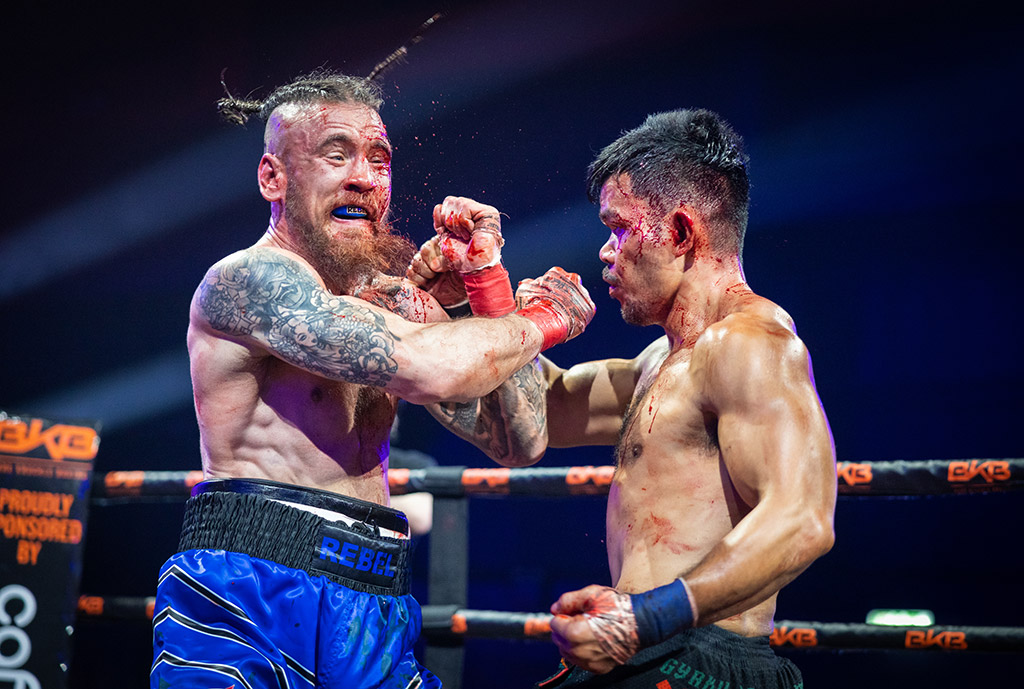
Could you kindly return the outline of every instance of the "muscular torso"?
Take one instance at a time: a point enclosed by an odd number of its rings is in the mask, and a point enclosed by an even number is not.
[[[734,484],[721,457],[717,432],[718,418],[704,405],[700,372],[690,369],[694,349],[681,348],[670,352],[667,338],[661,339],[649,351],[624,423],[616,451],[617,467],[610,491],[607,516],[607,542],[613,586],[624,592],[641,592],[666,583],[694,568],[753,507],[744,497],[744,487]],[[747,636],[770,634],[776,595],[742,613],[717,622],[719,626]],[[714,346],[699,339],[697,346]]]
[[[398,399],[379,388],[326,379],[286,363],[265,350],[224,337],[192,319],[188,337],[196,409],[200,432],[204,474],[208,477],[238,477],[261,478],[318,488],[382,504],[389,502],[386,472],[390,433]],[[356,296],[418,322],[430,322],[447,318],[432,297],[403,280],[383,276],[357,291]]]

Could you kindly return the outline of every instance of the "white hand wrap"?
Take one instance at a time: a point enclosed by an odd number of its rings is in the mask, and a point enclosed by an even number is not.
[[[637,633],[636,619],[633,612],[631,599],[629,595],[609,589],[590,601],[591,607],[585,614],[588,625],[594,634],[602,650],[618,664],[623,664],[639,650],[639,639]]]

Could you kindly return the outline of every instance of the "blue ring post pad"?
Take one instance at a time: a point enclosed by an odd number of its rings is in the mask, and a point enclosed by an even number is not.
[[[692,627],[695,621],[686,588],[680,579],[643,593],[630,595],[637,626],[637,632],[641,649],[663,641],[684,629]]]

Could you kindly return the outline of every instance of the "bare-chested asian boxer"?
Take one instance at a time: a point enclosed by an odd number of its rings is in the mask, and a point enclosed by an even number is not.
[[[548,379],[549,446],[614,445],[617,464],[607,508],[607,547],[613,587],[594,585],[562,595],[553,606],[552,634],[567,666],[539,687],[721,687],[799,687],[803,681],[792,663],[775,655],[768,645],[778,591],[832,546],[836,480],[832,437],[815,388],[809,355],[786,311],[749,288],[740,263],[747,218],[749,186],[741,138],[713,112],[685,110],[654,115],[604,149],[589,168],[588,191],[611,235],[599,251],[610,296],[618,301],[627,324],[660,326],[665,332],[634,359],[610,359],[561,368],[542,358]],[[533,298],[536,286],[526,280],[516,294],[521,299]]]
[[[265,151],[258,168],[259,189],[271,206],[270,227],[258,242],[214,264],[196,291],[191,310],[188,343],[205,478],[188,501],[180,548],[161,570],[154,617],[153,687],[434,687],[441,683],[415,660],[412,649],[421,625],[419,607],[409,593],[407,519],[389,506],[387,471],[389,435],[399,398],[429,406],[441,421],[506,466],[531,464],[543,454],[546,430],[542,373],[535,359],[541,350],[581,333],[594,309],[577,277],[554,268],[538,280],[544,295],[518,308],[500,258],[501,237],[498,211],[469,199],[448,197],[433,213],[450,278],[435,287],[451,307],[462,297],[479,317],[453,321],[435,297],[387,271],[404,267],[414,248],[389,229],[391,145],[377,110],[381,99],[372,81],[320,72],[276,89],[265,102],[227,101],[221,106],[242,120],[251,112],[266,120]]]
[[[623,319],[633,325],[659,325],[666,333],[633,359],[590,362],[564,369],[547,362],[550,446],[615,445],[616,470],[610,491],[606,522],[612,588],[595,585],[562,595],[551,608],[553,639],[572,668],[541,686],[645,686],[642,677],[679,682],[683,686],[799,687],[803,681],[793,663],[774,655],[768,644],[778,591],[832,546],[836,489],[834,444],[814,383],[809,354],[786,311],[750,290],[740,260],[748,215],[749,183],[741,138],[717,115],[705,110],[684,110],[655,115],[604,149],[589,168],[588,191],[611,235],[599,251],[610,296],[620,302]]]

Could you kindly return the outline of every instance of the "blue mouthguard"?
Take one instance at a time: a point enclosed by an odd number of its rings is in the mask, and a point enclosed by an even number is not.
[[[345,206],[334,209],[332,215],[339,218],[366,218],[369,214],[364,209],[357,206]]]

